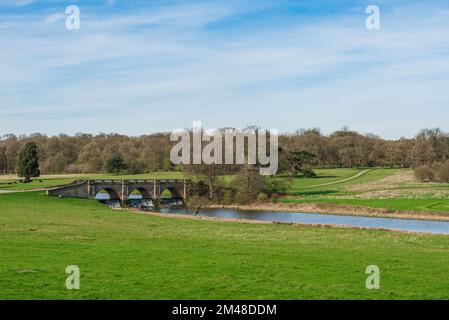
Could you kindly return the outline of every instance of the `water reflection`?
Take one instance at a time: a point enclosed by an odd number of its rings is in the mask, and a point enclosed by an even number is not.
[[[326,214],[304,213],[276,212],[243,211],[231,209],[204,209],[199,212],[197,216],[225,218],[228,219],[241,219],[280,222],[310,224],[327,224],[348,226],[374,228],[381,228],[395,230],[409,231],[442,234],[449,234],[449,222],[439,221],[432,221],[408,219],[386,218],[381,218],[357,216],[335,215]],[[196,210],[171,208],[163,208],[159,212],[171,214],[186,214],[193,215]]]

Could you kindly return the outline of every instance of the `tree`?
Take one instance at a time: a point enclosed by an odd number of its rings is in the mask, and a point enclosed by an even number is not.
[[[305,176],[310,175],[316,175],[312,169],[315,162],[316,156],[315,154],[305,151],[296,151],[287,151],[286,159],[288,164],[289,170],[291,173],[292,177],[296,177],[298,173],[303,173]]]
[[[255,201],[260,193],[266,193],[267,189],[264,178],[260,175],[257,167],[248,164],[244,164],[241,169],[234,179],[233,184],[234,188],[236,188],[236,194],[235,199],[238,203],[243,204],[249,203]]]
[[[191,165],[184,165],[184,169],[190,174],[198,178],[204,180],[208,187],[209,191],[209,199],[213,198],[216,190],[218,187],[218,176],[223,173],[223,166],[214,164],[207,165],[203,164],[195,164]]]
[[[126,170],[127,168],[127,166],[122,157],[118,155],[116,155],[109,159],[106,163],[106,171],[109,173],[114,173],[118,175],[119,175],[122,170]]]
[[[32,177],[40,177],[39,164],[39,160],[37,148],[36,144],[33,142],[28,142],[24,147],[21,152],[19,158],[19,176],[25,178],[25,182],[30,182]]]
[[[280,157],[279,170],[293,175],[312,174],[311,169],[316,168],[367,166],[396,166],[416,168],[427,164],[437,171],[437,164],[449,160],[449,134],[437,129],[425,129],[413,138],[402,138],[398,140],[385,140],[372,134],[360,134],[345,128],[325,136],[315,129],[302,129],[292,133],[279,134]],[[106,162],[116,155],[121,155],[129,173],[139,173],[162,170],[175,170],[170,161],[170,150],[173,144],[168,133],[157,133],[135,137],[131,137],[115,134],[104,134],[92,135],[79,133],[74,136],[61,135],[48,137],[42,134],[20,135],[7,134],[0,137],[0,173],[19,173],[19,156],[25,144],[29,142],[35,142],[39,151],[39,168],[41,174],[69,172],[81,172],[92,173],[106,171]],[[240,165],[221,165],[222,174],[236,174],[240,169]],[[214,190],[216,183],[213,171],[207,172],[200,167],[193,171],[203,171],[208,178],[210,188]],[[301,153],[301,151],[316,155],[313,159]],[[248,127],[256,132],[260,129],[254,127]],[[219,129],[223,134],[227,129]],[[249,144],[245,138],[245,148]],[[286,160],[288,155],[290,162]]]
[[[101,172],[103,165],[103,160],[101,156],[102,152],[101,148],[97,142],[88,142],[80,151],[78,157],[78,161],[86,166],[89,172]]]
[[[175,167],[171,161],[169,160],[171,159],[165,159],[164,158],[162,167],[163,171],[173,171],[173,170]]]
[[[6,152],[6,148],[0,146],[0,173],[7,173],[7,161]]]
[[[6,149],[5,154],[7,161],[7,169],[6,171],[11,173],[14,172],[18,172],[18,166],[20,153],[22,148],[23,144],[14,137],[14,139],[10,137],[10,140],[6,140]]]

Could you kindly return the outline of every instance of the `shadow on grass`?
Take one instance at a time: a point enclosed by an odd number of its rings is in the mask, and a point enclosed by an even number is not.
[[[327,175],[311,176],[307,176],[299,175],[295,177],[292,179],[317,179],[317,180],[325,178],[338,178],[341,176],[331,175]],[[290,175],[282,174],[280,174],[275,177],[279,178],[292,178]]]
[[[312,177],[304,176],[306,177],[302,176],[296,178],[302,179],[303,178],[317,179],[317,180],[325,178],[337,178],[340,176],[330,175],[324,175],[320,176],[316,176]]]
[[[326,195],[333,194],[339,192],[338,190],[323,190],[319,191],[312,191],[294,192],[289,192],[288,195],[299,196],[311,196],[322,195]]]

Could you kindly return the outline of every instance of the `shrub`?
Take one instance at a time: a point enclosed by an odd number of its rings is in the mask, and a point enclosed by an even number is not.
[[[209,205],[213,204],[207,197],[203,197],[198,195],[190,195],[185,201],[187,207],[193,209],[197,209],[209,206]]]
[[[232,190],[224,190],[222,194],[222,204],[227,205],[228,205],[232,204],[233,200],[233,195]]]
[[[173,164],[170,160],[171,159],[165,159],[163,160],[162,169],[164,171],[171,171],[175,169],[173,168],[175,168]]]
[[[289,176],[281,179],[277,177],[268,177],[264,179],[265,185],[264,192],[268,195],[272,197],[275,194],[286,194],[291,187],[292,185],[293,179]]]
[[[259,171],[255,166],[245,165],[235,177],[233,185],[236,190],[235,201],[240,204],[245,204],[250,203],[256,201],[258,194],[265,191],[267,187],[264,179],[259,173]]]
[[[316,177],[316,175],[315,171],[309,168],[305,169],[303,171],[303,177]]]
[[[447,161],[438,166],[437,171],[437,176],[440,182],[449,182],[449,161]]]
[[[265,203],[268,198],[268,195],[266,193],[260,192],[262,193],[259,193],[257,197],[257,201],[263,203],[264,201]]]
[[[415,176],[419,181],[424,182],[430,182],[435,180],[435,176],[436,176],[434,169],[427,165],[423,165],[414,169],[414,172]]]
[[[251,193],[245,192],[244,190],[240,190],[235,194],[235,198],[234,201],[239,204],[248,204],[254,202],[254,201],[256,197]]]

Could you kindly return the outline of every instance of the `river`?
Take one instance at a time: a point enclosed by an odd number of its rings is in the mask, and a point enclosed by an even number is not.
[[[227,219],[235,219],[267,221],[306,224],[337,225],[353,227],[378,228],[393,230],[439,234],[449,234],[449,222],[441,221],[418,220],[412,219],[384,218],[327,214],[305,213],[277,212],[245,211],[230,209],[218,209],[201,209],[197,216],[222,218]],[[195,211],[188,209],[164,208],[159,212],[169,214],[184,214],[193,215]]]
[[[235,219],[265,221],[292,223],[326,225],[338,225],[342,226],[372,228],[416,232],[439,234],[449,234],[449,221],[436,221],[412,219],[384,218],[344,215],[305,213],[277,212],[261,211],[247,211],[223,208],[218,209],[201,209],[197,216],[222,218],[227,219]],[[182,214],[193,215],[195,211],[190,209],[170,208],[162,208],[159,213],[174,214]],[[141,196],[132,195],[130,198],[132,206],[137,208],[141,206]],[[116,203],[108,204],[112,207],[120,207],[120,202],[116,200]],[[107,195],[98,195],[97,199],[109,198]],[[150,202],[148,208],[152,207],[152,200],[146,200]]]

